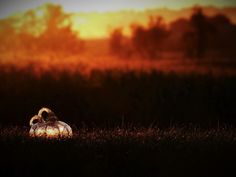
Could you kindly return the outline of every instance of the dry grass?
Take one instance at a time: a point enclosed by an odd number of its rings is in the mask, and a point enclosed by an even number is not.
[[[10,176],[56,176],[152,176],[223,176],[230,172],[234,172],[233,161],[236,156],[236,129],[227,127],[214,129],[204,130],[197,128],[183,128],[173,127],[162,130],[154,127],[146,128],[137,128],[131,127],[127,128],[101,129],[97,128],[93,129],[84,128],[74,131],[74,137],[70,139],[51,140],[30,138],[28,135],[28,129],[24,128],[14,127],[16,128],[0,129],[0,142],[2,150],[1,161],[1,173]]]

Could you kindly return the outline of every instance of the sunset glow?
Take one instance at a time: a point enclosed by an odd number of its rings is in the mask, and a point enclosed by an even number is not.
[[[34,73],[39,74],[43,71],[47,71],[62,72],[68,69],[71,73],[79,71],[86,74],[95,69],[105,70],[110,69],[135,70],[143,70],[148,72],[154,69],[160,71],[193,72],[191,71],[205,72],[216,69],[204,66],[196,66],[194,60],[185,60],[186,55],[189,51],[196,54],[196,41],[192,39],[192,44],[188,45],[184,37],[188,36],[192,31],[191,27],[191,18],[197,5],[202,5],[203,16],[213,25],[220,26],[225,25],[225,28],[231,30],[232,24],[236,24],[236,2],[231,1],[215,0],[199,1],[201,0],[182,1],[168,0],[164,1],[154,0],[103,0],[99,1],[91,0],[86,1],[78,0],[63,1],[63,0],[40,1],[26,0],[9,1],[11,2],[0,1],[0,35],[1,39],[0,48],[0,64],[7,65],[5,64],[16,65],[18,68],[26,70],[29,66]],[[218,15],[223,13],[223,17]],[[180,45],[179,40],[183,40]],[[153,60],[145,60],[147,58]]]
[[[133,23],[146,24],[148,20],[150,15],[158,15],[162,16],[166,21],[170,21],[174,20],[180,16],[189,17],[189,12],[182,13],[178,13],[178,10],[196,5],[210,6],[221,7],[236,6],[236,1],[210,0],[205,1],[197,0],[192,0],[188,1],[180,0],[179,1],[173,0],[159,1],[161,0],[145,0],[147,1],[139,0],[102,0],[97,3],[97,1],[93,0],[84,1],[80,0],[70,0],[66,1],[62,0],[44,0],[40,1],[26,0],[14,0],[12,1],[0,1],[0,18],[4,18],[11,15],[18,16],[23,13],[30,10],[34,10],[39,18],[44,12],[46,4],[53,4],[60,5],[65,13],[70,14],[73,27],[74,31],[79,31],[80,36],[83,38],[101,38],[108,37],[111,30],[117,27],[123,27],[125,34],[129,35],[130,32],[128,28]],[[42,30],[42,24],[37,23],[35,28],[38,28],[35,30]],[[169,12],[168,9],[175,9],[176,13],[174,14]],[[146,11],[150,9],[160,9],[156,11]],[[236,17],[232,19],[236,22]],[[21,19],[24,20],[23,16]]]

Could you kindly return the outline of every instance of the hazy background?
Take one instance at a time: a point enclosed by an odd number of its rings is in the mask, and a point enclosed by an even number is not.
[[[236,113],[234,108],[236,80],[235,76],[236,56],[236,3],[232,1],[147,1],[134,0],[124,1],[85,1],[41,1],[21,0],[23,1],[0,1],[0,95],[0,125],[27,125],[30,118],[43,106],[47,106],[54,110],[62,120],[78,126],[85,124],[93,126],[114,126],[125,123],[146,126],[153,124],[160,126],[168,126],[176,124],[185,125],[217,126],[226,124],[235,125],[235,117]]]

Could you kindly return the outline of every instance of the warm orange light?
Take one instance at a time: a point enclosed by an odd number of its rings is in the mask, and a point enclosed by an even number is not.
[[[114,29],[122,29],[124,40],[126,41],[124,47],[128,52],[134,48],[130,39],[132,36],[132,27],[138,24],[144,28],[148,26],[150,16],[155,17],[158,15],[163,16],[163,21],[167,24],[167,28],[170,27],[168,22],[180,17],[189,17],[191,14],[191,9],[186,9],[178,11],[170,11],[167,9],[149,10],[137,11],[137,8],[117,12],[113,11],[109,12],[105,12],[101,9],[93,12],[87,12],[69,13],[65,6],[47,4],[21,14],[17,14],[5,19],[0,20],[0,65],[6,66],[6,68],[13,66],[20,70],[29,71],[39,77],[42,73],[47,72],[57,77],[60,73],[67,72],[71,74],[78,72],[82,74],[89,74],[93,70],[109,70],[116,69],[124,71],[128,70],[143,71],[153,71],[151,70],[184,72],[201,71],[208,72],[208,68],[197,67],[193,60],[186,61],[178,60],[172,60],[171,55],[164,53],[159,60],[145,60],[140,56],[136,55],[136,50],[131,58],[119,57],[113,53],[111,53],[109,39]],[[171,39],[175,39],[179,33],[177,32]],[[231,15],[232,21],[236,21],[234,17]],[[217,12],[221,12],[219,8]]]

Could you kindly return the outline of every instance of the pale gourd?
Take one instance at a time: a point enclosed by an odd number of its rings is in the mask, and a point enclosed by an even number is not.
[[[59,121],[54,112],[47,108],[43,108],[39,110],[38,115],[33,116],[30,121],[30,125],[31,127],[29,133],[30,136],[33,137],[52,138],[68,138],[72,137],[72,130],[70,126],[64,122],[60,121]]]

